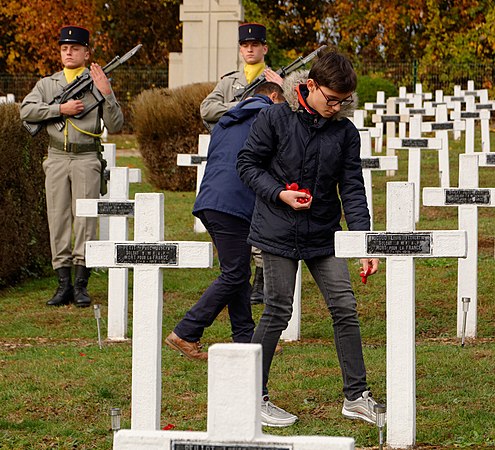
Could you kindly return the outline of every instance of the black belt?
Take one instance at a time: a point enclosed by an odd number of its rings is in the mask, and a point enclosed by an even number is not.
[[[101,149],[101,142],[96,142],[88,144],[68,143],[66,145],[62,142],[57,141],[53,140],[50,140],[50,147],[60,150],[73,153],[96,152]]]

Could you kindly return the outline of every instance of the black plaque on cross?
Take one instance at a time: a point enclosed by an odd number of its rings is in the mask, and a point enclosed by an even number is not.
[[[377,158],[362,158],[361,160],[361,164],[363,169],[380,169],[380,160]]]
[[[108,202],[99,201],[97,204],[97,215],[128,216],[134,216],[134,202],[124,202],[112,201]]]
[[[491,110],[493,109],[493,105],[491,104],[476,104],[475,106],[477,110]]]
[[[486,161],[488,165],[495,165],[495,154],[486,153]]]
[[[490,191],[487,189],[445,189],[445,205],[490,205]]]
[[[381,121],[385,123],[390,122],[400,122],[400,116],[398,115],[383,115],[379,117],[381,117]]]
[[[402,144],[402,147],[407,148],[427,148],[428,146],[428,140],[426,139],[403,139],[401,140]]]
[[[366,248],[367,254],[374,255],[428,255],[432,254],[432,237],[431,233],[397,233],[387,232],[385,233],[368,233],[366,236]]]
[[[191,157],[191,163],[194,164],[198,164],[198,165],[202,163],[207,161],[207,156],[193,155]]]
[[[293,446],[292,445],[266,444],[254,444],[232,443],[211,443],[196,441],[171,441],[171,450],[292,450]]]
[[[480,113],[478,112],[461,112],[461,118],[464,119],[477,119],[480,117]]]
[[[432,131],[447,130],[453,130],[454,126],[455,125],[451,122],[445,122],[443,123],[432,123],[431,126]]]
[[[177,258],[178,252],[178,243],[135,243],[131,244],[127,243],[116,243],[116,263],[121,264],[143,264],[173,266],[177,266],[178,262]]]

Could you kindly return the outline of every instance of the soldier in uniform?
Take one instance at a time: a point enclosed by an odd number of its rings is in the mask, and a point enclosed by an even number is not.
[[[206,126],[210,132],[221,116],[240,102],[234,99],[243,89],[247,85],[263,74],[268,82],[274,82],[282,86],[283,78],[265,65],[264,58],[268,51],[268,47],[266,43],[266,29],[264,25],[253,23],[247,23],[239,25],[239,40],[240,54],[244,62],[242,69],[224,75],[212,91],[202,102],[200,108],[200,114]],[[263,265],[260,251],[253,247],[253,257],[255,264],[255,271],[251,302],[253,304],[263,303]]]
[[[266,43],[266,29],[264,25],[253,23],[247,23],[239,26],[239,40],[240,54],[244,62],[243,66],[240,70],[229,73],[223,76],[214,89],[202,102],[200,108],[200,113],[203,120],[211,127],[215,125],[225,112],[231,109],[239,103],[234,97],[245,87],[263,73],[266,77],[266,81],[275,82],[281,86],[284,80],[274,71],[269,68],[265,65],[264,58],[268,51],[268,47]]]
[[[50,306],[65,305],[74,302],[77,307],[88,307],[92,303],[87,291],[87,286],[91,271],[85,264],[85,241],[96,239],[96,218],[75,217],[76,199],[99,198],[102,171],[101,142],[101,118],[110,133],[118,132],[123,126],[123,114],[114,94],[109,81],[99,64],[93,63],[87,68],[90,58],[90,50],[89,46],[90,34],[87,29],[76,26],[66,26],[61,29],[59,41],[63,70],[40,80],[24,99],[21,106],[21,119],[33,123],[45,122],[50,139],[47,157],[43,163],[53,268],[58,274],[59,285],[55,294],[46,304]],[[80,99],[72,99],[62,104],[49,104],[52,100],[66,86],[78,76],[89,73],[94,82],[93,89],[99,91],[104,98],[104,102],[80,119],[72,117],[84,111],[85,106],[94,103],[94,96],[89,91]],[[52,120],[65,119],[65,127],[60,132],[55,126]],[[72,266],[75,272],[74,285],[72,281]],[[72,235],[74,229],[74,240]]]

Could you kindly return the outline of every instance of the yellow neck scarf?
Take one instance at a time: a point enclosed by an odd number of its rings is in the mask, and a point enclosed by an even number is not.
[[[260,75],[261,75],[264,69],[265,69],[265,65],[264,61],[253,65],[247,64],[244,65],[244,72],[247,82],[250,83]]]
[[[73,81],[76,77],[82,74],[85,69],[84,65],[83,67],[78,68],[74,69],[64,68],[63,70],[67,83],[69,83]]]

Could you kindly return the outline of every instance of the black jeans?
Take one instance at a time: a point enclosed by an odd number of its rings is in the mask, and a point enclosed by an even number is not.
[[[250,264],[251,256],[251,246],[246,242],[250,226],[249,222],[235,216],[212,210],[205,210],[198,213],[199,217],[210,235],[217,250],[220,264],[221,274],[206,290],[195,305],[189,310],[173,331],[181,338],[189,342],[197,342],[202,336],[205,328],[209,327],[225,306],[227,306],[231,323],[233,341],[239,343],[247,343],[251,341],[255,325],[252,317],[250,300],[251,288],[250,284],[251,270]]]
[[[334,338],[338,357],[343,379],[343,389],[345,396],[348,400],[354,400],[359,397],[361,393],[368,389],[366,381],[366,373],[363,356],[360,329],[356,307],[356,301],[352,289],[346,260],[332,256],[309,259],[305,261],[324,298],[333,320]],[[262,252],[264,270],[265,292],[265,306],[262,316],[253,336],[252,343],[261,343],[263,348],[263,396],[268,393],[267,386],[270,368],[276,346],[283,330],[285,330],[291,317],[295,283],[298,261],[271,254],[266,252]]]

